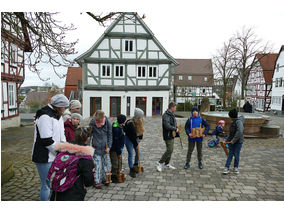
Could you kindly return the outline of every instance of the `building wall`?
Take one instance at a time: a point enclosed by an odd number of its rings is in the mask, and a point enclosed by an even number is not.
[[[274,110],[280,112],[282,111],[282,108],[284,96],[284,50],[282,50],[276,62],[276,64],[273,78],[272,93],[272,99],[271,110]],[[280,86],[280,80],[282,77],[282,86]],[[276,81],[277,78],[277,83]]]
[[[168,108],[169,100],[169,92],[167,91],[92,91],[84,90],[83,93],[83,117],[86,118],[90,116],[90,98],[93,97],[101,97],[102,110],[105,112],[106,116],[110,117],[110,97],[121,97],[121,113],[126,115],[127,113],[127,97],[131,97],[130,110],[130,116],[134,116],[134,111],[136,107],[136,97],[145,97],[147,98],[146,107],[146,116],[151,118],[152,114],[152,98],[155,97],[162,97],[163,99],[163,104],[162,111],[164,111]]]
[[[1,120],[1,129],[3,129],[11,127],[16,127],[20,126],[20,116],[16,116],[14,117],[8,118],[4,120]]]

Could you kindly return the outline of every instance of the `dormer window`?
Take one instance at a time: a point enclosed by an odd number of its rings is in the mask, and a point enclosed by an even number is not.
[[[134,48],[134,44],[133,46],[134,42],[133,40],[125,40],[124,43],[124,48],[125,52],[133,52]]]
[[[204,81],[207,82],[208,80],[208,78],[206,77],[204,77]]]
[[[183,80],[183,76],[180,75],[179,78],[179,80]]]
[[[192,80],[192,76],[188,76],[188,80],[191,81]]]

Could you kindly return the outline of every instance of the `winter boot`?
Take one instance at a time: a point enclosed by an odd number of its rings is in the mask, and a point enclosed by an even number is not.
[[[134,169],[135,168],[130,168],[130,171],[129,175],[133,178],[137,177],[136,176],[136,173]]]

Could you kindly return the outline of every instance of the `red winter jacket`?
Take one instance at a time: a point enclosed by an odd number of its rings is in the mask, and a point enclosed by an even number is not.
[[[65,133],[66,141],[69,142],[71,141],[75,141],[75,128],[72,124],[70,120],[71,119],[67,119],[64,123]]]

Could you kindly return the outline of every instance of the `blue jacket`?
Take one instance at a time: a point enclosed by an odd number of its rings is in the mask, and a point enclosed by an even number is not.
[[[113,124],[112,128],[113,140],[112,146],[110,150],[111,152],[115,152],[118,154],[116,155],[121,155],[125,142],[125,134],[123,130],[123,127],[120,126],[116,120]]]
[[[191,128],[197,128],[201,127],[201,128],[205,127],[205,130],[203,134],[206,135],[208,134],[210,127],[209,123],[201,117],[199,116],[195,117],[191,116],[187,121],[185,125],[185,130],[187,135],[188,135],[191,133]],[[188,136],[188,140],[189,142],[196,141],[203,141],[203,139],[202,137],[198,138],[191,138]]]
[[[220,136],[218,135],[222,133],[223,133],[223,128],[220,126],[218,124],[212,133],[212,135]]]

